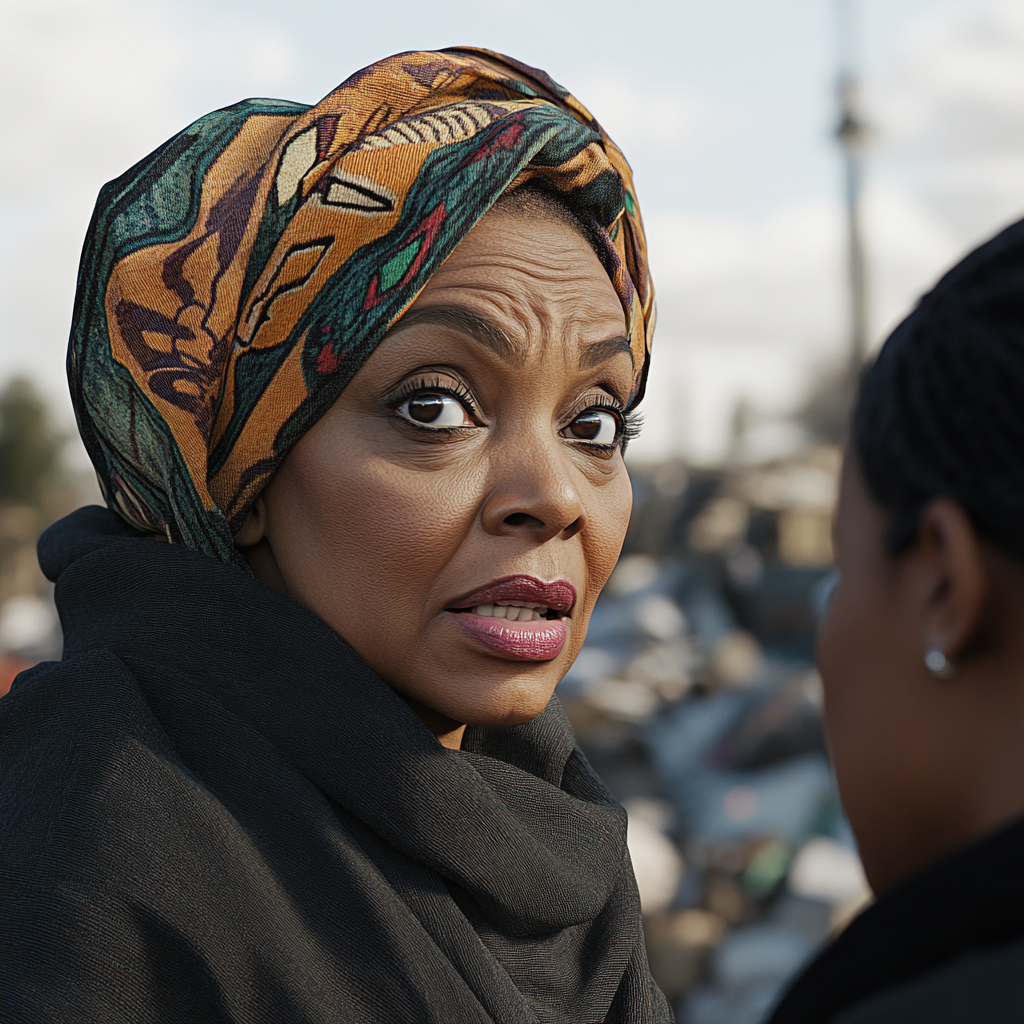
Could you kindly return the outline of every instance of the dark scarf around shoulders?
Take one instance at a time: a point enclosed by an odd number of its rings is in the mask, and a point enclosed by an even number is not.
[[[650,977],[643,945],[638,897],[625,843],[625,815],[579,752],[557,699],[534,722],[504,730],[468,728],[462,752],[446,751],[404,702],[321,620],[288,598],[205,554],[139,537],[103,508],[81,509],[46,532],[40,543],[40,562],[53,580],[66,637],[61,666],[28,674],[3,706],[13,738],[51,727],[33,696],[57,670],[69,674],[106,651],[133,677],[164,749],[138,725],[130,745],[147,749],[144,773],[129,757],[115,785],[149,787],[123,798],[137,818],[130,835],[152,827],[154,843],[165,819],[225,860],[227,874],[263,890],[213,898],[199,885],[200,905],[167,902],[166,881],[132,867],[137,900],[188,941],[216,984],[225,1019],[241,1021],[255,995],[243,989],[238,961],[253,961],[250,977],[271,975],[296,1010],[278,1020],[326,1020],[339,1011],[363,1019],[485,1022],[521,1024],[668,1021],[671,1014]],[[245,907],[249,947],[222,951],[204,935],[232,932]],[[111,861],[135,865],[142,855],[125,838]],[[173,871],[177,853],[161,849],[156,861]],[[210,820],[223,821],[222,835],[210,838]],[[325,873],[311,879],[311,864],[323,864]]]

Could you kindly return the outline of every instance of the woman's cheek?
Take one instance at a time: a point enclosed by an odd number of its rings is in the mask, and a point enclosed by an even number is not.
[[[588,582],[595,599],[609,578],[617,563],[628,528],[632,505],[632,487],[624,465],[614,480],[594,489],[586,504],[589,530],[586,547]]]
[[[843,582],[839,586],[821,624],[818,648],[818,667],[823,682],[825,725],[830,754],[844,800],[853,799],[859,788],[859,770],[868,738],[861,727],[868,714],[864,705],[870,694],[870,688],[859,684],[864,674],[863,661],[871,647],[870,638],[865,636],[857,611],[859,604],[856,595],[850,593],[849,583]]]
[[[879,595],[857,594],[847,580],[840,587],[823,621],[819,637],[818,664],[823,683],[825,728],[829,750],[843,806],[855,834],[865,863],[870,866],[885,846],[889,806],[894,795],[891,748],[886,720],[891,713],[884,699],[885,686],[879,686],[885,669],[875,661],[885,624],[869,610],[878,607]]]
[[[587,526],[582,535],[587,584],[584,600],[574,617],[571,645],[571,657],[575,658],[584,642],[591,612],[617,563],[628,527],[632,504],[632,487],[623,466],[620,477],[599,487],[595,487],[585,500]]]

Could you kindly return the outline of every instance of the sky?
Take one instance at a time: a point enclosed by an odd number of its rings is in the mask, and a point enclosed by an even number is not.
[[[743,399],[761,423],[753,454],[773,454],[793,441],[779,417],[803,398],[819,371],[842,354],[846,330],[840,164],[834,141],[836,64],[842,47],[855,51],[862,73],[864,114],[873,128],[864,189],[870,332],[876,346],[944,269],[994,231],[1024,214],[1024,0],[859,0],[855,33],[839,33],[835,0],[521,0],[507,1],[309,0],[300,7],[258,0],[0,0],[0,138],[0,380],[26,372],[51,396],[62,423],[72,424],[63,366],[79,253],[98,189],[194,118],[246,96],[274,96],[314,102],[354,71],[392,52],[480,44],[543,68],[582,99],[624,150],[632,165],[649,239],[660,312],[645,430],[630,452],[636,462],[674,456],[710,463],[727,453],[734,408]]]

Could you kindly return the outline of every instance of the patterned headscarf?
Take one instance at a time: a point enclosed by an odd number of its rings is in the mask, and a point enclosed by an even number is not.
[[[454,49],[395,55],[358,72],[314,107],[270,99],[247,100],[201,118],[101,190],[82,256],[68,359],[69,382],[79,425],[109,506],[133,524],[247,569],[231,540],[255,499],[293,444],[322,416],[446,258],[506,189],[540,178],[582,218],[625,310],[635,369],[632,405],[642,396],[655,317],[645,241],[629,168],[620,151],[581,104],[542,72],[486,50]]]

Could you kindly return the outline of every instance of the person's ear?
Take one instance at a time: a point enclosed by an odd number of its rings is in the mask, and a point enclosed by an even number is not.
[[[970,647],[981,624],[990,585],[983,555],[976,530],[962,507],[951,499],[939,498],[928,503],[922,512],[917,550],[921,560],[924,607],[922,644],[924,656],[934,658],[938,654],[951,663]]]
[[[252,505],[242,526],[234,535],[233,540],[236,548],[244,548],[253,547],[266,537],[266,506],[262,493]]]
[[[250,509],[242,526],[233,536],[235,548],[241,549],[254,575],[263,582],[282,593],[289,593],[287,585],[270,545],[267,534],[268,520],[267,506],[262,493]]]

